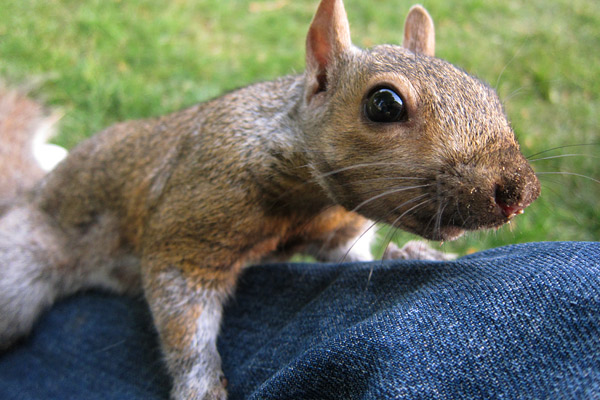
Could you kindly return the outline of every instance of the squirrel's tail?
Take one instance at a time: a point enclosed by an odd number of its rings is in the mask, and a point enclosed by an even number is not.
[[[57,146],[47,148],[45,142],[51,135],[53,126],[58,116],[49,116],[40,104],[32,100],[19,91],[7,89],[0,82],[0,214],[9,201],[23,191],[31,187],[66,154],[65,150]]]

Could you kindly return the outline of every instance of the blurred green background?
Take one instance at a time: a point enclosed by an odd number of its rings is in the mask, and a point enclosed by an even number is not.
[[[257,81],[304,70],[304,38],[318,0],[231,1],[181,0],[3,0],[0,9],[0,77],[10,84],[28,87],[32,95],[63,114],[56,143],[69,147],[114,122],[162,114],[217,96],[222,92]],[[422,0],[436,22],[437,54],[497,87],[526,156],[531,155],[542,184],[542,197],[512,223],[494,232],[478,232],[443,246],[448,250],[464,253],[509,243],[545,240],[599,240],[600,220],[597,206],[600,195],[600,120],[600,2],[587,0],[475,1]],[[345,0],[355,44],[365,48],[380,43],[400,43],[402,36],[403,20],[412,2],[401,0]],[[397,239],[404,242],[411,235],[400,234]]]

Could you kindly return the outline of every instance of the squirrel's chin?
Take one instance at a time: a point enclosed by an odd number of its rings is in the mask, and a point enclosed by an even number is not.
[[[435,229],[423,229],[424,224],[420,224],[404,224],[401,226],[396,226],[399,228],[418,235],[428,240],[439,241],[451,241],[457,239],[463,235],[466,231],[466,229],[453,226],[442,226]]]
[[[465,232],[465,230],[457,227],[451,226],[447,226],[445,227],[441,227],[435,230],[429,232],[425,237],[426,239],[438,241],[451,241],[457,239],[462,236]]]

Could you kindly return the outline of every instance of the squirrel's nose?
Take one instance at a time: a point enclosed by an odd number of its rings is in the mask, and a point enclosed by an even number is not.
[[[524,211],[525,206],[524,206],[520,204],[506,204],[496,198],[496,203],[500,208],[502,212],[503,215],[509,219],[510,219],[517,215],[522,214]]]
[[[522,214],[524,210],[533,200],[528,199],[532,197],[526,193],[526,188],[518,188],[516,187],[496,185],[495,196],[495,203],[500,210],[504,217],[510,219],[517,215]]]
[[[523,158],[523,164],[519,166],[508,174],[503,174],[500,179],[496,182],[494,195],[497,213],[508,219],[510,219],[519,214],[522,214],[524,209],[530,205],[540,194],[540,184],[533,170]]]

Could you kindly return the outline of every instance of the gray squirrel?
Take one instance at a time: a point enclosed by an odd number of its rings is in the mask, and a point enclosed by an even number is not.
[[[118,123],[76,146],[49,174],[41,174],[28,155],[32,129],[3,123],[0,133],[3,148],[12,150],[0,154],[0,348],[6,348],[28,333],[39,314],[60,298],[89,287],[104,288],[120,293],[143,292],[149,304],[173,385],[172,399],[226,399],[227,393],[216,342],[224,302],[232,292],[240,272],[247,264],[304,251],[321,260],[370,261],[371,221],[383,222],[432,240],[453,240],[467,231],[501,226],[523,211],[540,194],[540,184],[521,151],[495,91],[490,87],[447,62],[434,57],[434,24],[422,6],[413,6],[406,19],[403,46],[383,45],[363,50],[352,45],[343,0],[321,0],[306,38],[306,71],[302,74],[259,83],[164,117]],[[391,244],[384,257],[403,258],[421,255],[438,260],[448,256],[413,242],[401,249]]]

